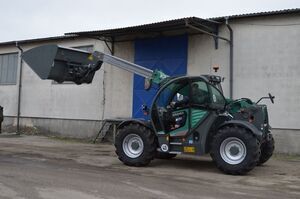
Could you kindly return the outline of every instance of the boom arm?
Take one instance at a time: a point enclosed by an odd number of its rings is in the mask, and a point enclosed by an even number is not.
[[[108,64],[112,65],[127,71],[133,73],[137,74],[146,78],[151,78],[153,73],[153,70],[149,69],[144,67],[127,61],[117,57],[100,52],[96,51],[92,54],[96,57],[101,61]]]
[[[29,50],[23,53],[22,58],[33,70],[41,79],[49,79],[54,80],[60,83],[67,81],[71,81],[77,84],[87,83],[91,83],[93,79],[95,72],[100,69],[103,63],[107,63],[127,71],[144,77],[157,84],[161,83],[164,79],[169,77],[162,72],[158,70],[152,70],[117,57],[100,52],[96,51],[92,53],[85,51],[72,48],[68,48],[55,45],[44,45]]]

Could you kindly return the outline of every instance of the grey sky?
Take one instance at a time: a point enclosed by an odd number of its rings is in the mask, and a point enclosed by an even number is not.
[[[200,0],[126,0],[121,1],[113,0],[54,0],[0,0],[0,42],[25,39],[62,35],[67,32],[93,30],[122,27],[126,26],[143,24],[183,17],[195,16],[204,18],[254,12],[277,10],[300,7],[300,0],[212,0],[208,1]]]

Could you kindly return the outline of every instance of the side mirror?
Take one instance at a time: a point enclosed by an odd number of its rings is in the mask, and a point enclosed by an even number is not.
[[[274,102],[275,96],[272,96],[271,92],[270,94],[269,92],[267,97],[262,97],[255,103],[257,104],[263,99],[270,99],[270,100],[274,105]]]
[[[275,96],[271,96],[273,95],[270,93],[268,93],[268,95],[272,103],[274,104],[274,102]]]

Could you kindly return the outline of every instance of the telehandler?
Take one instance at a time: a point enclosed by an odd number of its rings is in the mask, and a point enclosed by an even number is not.
[[[188,154],[200,156],[209,153],[217,167],[222,171],[229,174],[245,174],[256,166],[264,163],[272,156],[274,148],[274,140],[271,133],[269,124],[267,106],[259,103],[262,99],[268,98],[274,104],[274,96],[263,97],[256,103],[247,98],[235,99],[225,99],[221,86],[222,78],[216,75],[182,76],[170,77],[159,70],[152,70],[111,55],[96,51],[92,53],[86,51],[54,45],[44,45],[29,50],[23,53],[22,57],[25,61],[41,79],[49,79],[61,83],[65,81],[71,81],[77,84],[88,83],[92,82],[95,72],[101,68],[102,63],[106,63],[145,77],[145,89],[149,89],[152,84],[158,84],[159,88],[150,108],[144,106],[143,110],[150,115],[150,120],[129,119],[123,122],[118,126],[117,133],[115,140],[116,153],[118,157],[125,165],[134,166],[146,166],[155,158],[172,158],[179,154]]]

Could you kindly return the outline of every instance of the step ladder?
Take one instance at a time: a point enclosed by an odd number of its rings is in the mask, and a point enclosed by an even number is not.
[[[181,138],[176,138],[178,139],[170,137],[169,148],[170,146],[169,153],[172,154],[182,154],[182,150],[183,144],[181,140]]]
[[[97,140],[101,140],[102,141],[107,135],[110,129],[112,128],[113,138],[113,143],[115,140],[116,132],[117,130],[117,126],[126,119],[122,118],[118,118],[114,119],[106,119],[102,121],[102,123],[101,127],[93,141],[94,145],[97,141]]]

